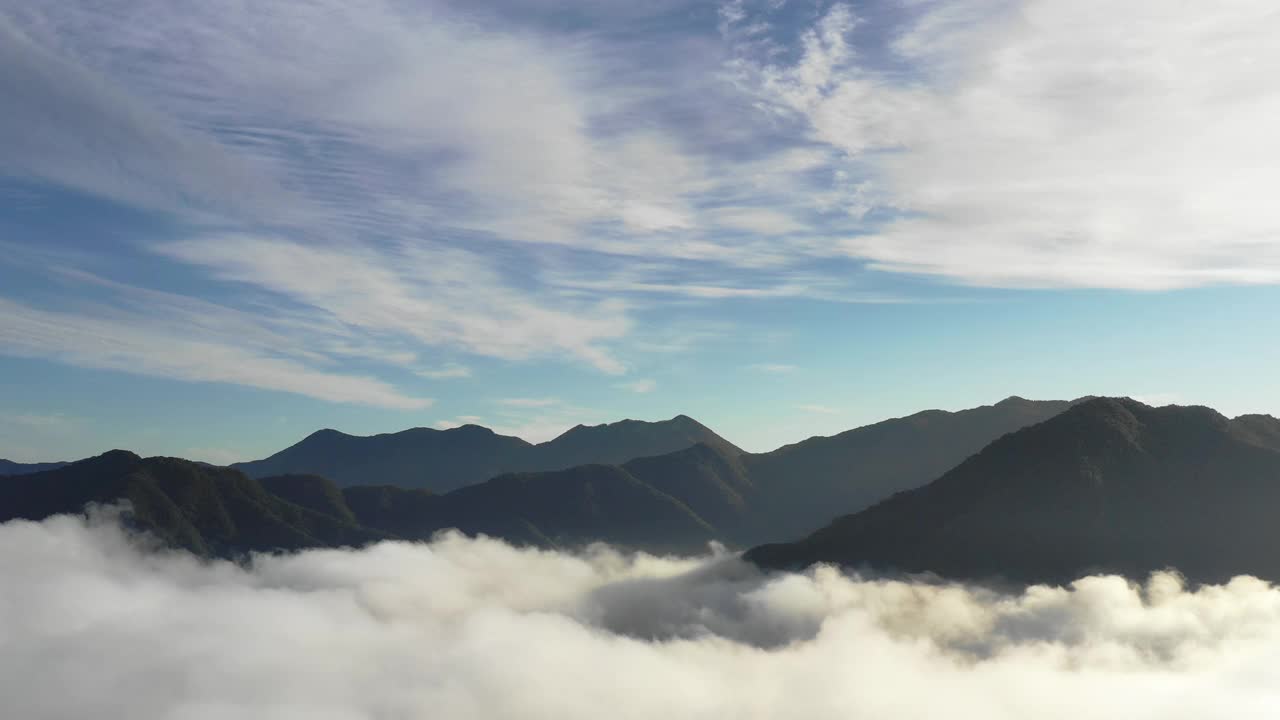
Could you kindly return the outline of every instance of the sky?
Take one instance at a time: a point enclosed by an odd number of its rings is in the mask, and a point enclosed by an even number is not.
[[[1187,3],[1086,0],[653,0],[283,0],[276,2],[0,0],[0,457],[21,461],[69,460],[115,448],[222,463],[263,457],[324,426],[359,434],[475,423],[540,442],[578,424],[690,415],[755,452],[926,408],[963,409],[1014,395],[1046,399],[1095,394],[1210,405],[1228,414],[1280,412],[1275,315],[1280,306],[1280,137],[1273,129],[1280,112],[1280,12],[1270,0]]]

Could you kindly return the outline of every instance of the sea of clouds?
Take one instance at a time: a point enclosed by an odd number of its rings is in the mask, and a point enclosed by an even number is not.
[[[575,554],[516,548],[497,541],[446,534],[429,544],[384,543],[361,550],[323,550],[254,558],[249,566],[201,561],[130,535],[107,513],[0,525],[0,717],[17,719],[282,718],[321,720],[424,718],[596,719],[601,718],[937,718],[993,720],[1003,718],[1272,718],[1280,716],[1280,590],[1252,578],[1191,590],[1172,574],[1158,574],[1140,586],[1115,577],[1086,577],[1065,588],[1038,587],[1012,592],[904,579],[868,579],[821,567],[804,574],[762,574],[728,553],[686,560],[626,554],[600,546]]]

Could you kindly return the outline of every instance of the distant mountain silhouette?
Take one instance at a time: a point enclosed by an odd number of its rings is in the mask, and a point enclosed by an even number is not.
[[[7,475],[22,475],[54,469],[67,465],[67,462],[31,463],[19,463],[3,459],[0,459],[0,476]]]
[[[328,429],[316,432],[294,445],[263,460],[241,463],[232,466],[255,478],[286,474],[323,476],[342,486],[390,484],[410,488],[423,488],[443,492],[484,480],[519,466],[534,447],[520,438],[500,435],[475,424],[446,430],[416,428],[395,433],[370,436],[355,436]]]
[[[768,511],[757,523],[754,542],[773,542],[793,539],[818,527],[839,515],[860,510],[899,491],[925,485],[999,437],[1058,415],[1079,401],[1034,401],[1012,396],[996,404],[953,412],[932,409],[854,429],[833,436],[812,438],[768,453],[743,456],[742,462],[756,489],[755,503]]]
[[[134,526],[150,531],[167,544],[207,556],[233,556],[250,551],[361,544],[386,537],[382,533],[357,526],[354,522],[290,502],[266,491],[263,485],[232,469],[214,467],[175,458],[142,458],[127,451],[114,451],[48,471],[8,478],[0,484],[0,522],[15,519],[39,520],[54,514],[80,512],[86,504],[128,500],[133,507],[128,519]]]
[[[796,568],[819,562],[916,572],[931,572],[954,578],[1063,582],[1090,572],[1115,572],[1137,577],[1172,566],[1196,581],[1221,581],[1242,573],[1280,581],[1280,525],[1275,520],[1280,504],[1280,422],[1266,416],[1246,416],[1232,421],[1204,407],[1149,407],[1130,399],[1090,399],[1049,420],[1001,438],[925,487],[900,493],[864,511],[841,518],[799,542],[758,547],[747,558],[767,567]]]
[[[716,531],[678,500],[644,483],[619,466],[591,465],[543,473],[508,474],[443,495],[391,486],[360,486],[342,489],[327,479],[309,474],[250,479],[241,471],[172,458],[142,458],[125,451],[114,451],[50,471],[8,478],[0,486],[0,522],[16,519],[39,520],[55,514],[80,512],[87,504],[129,501],[132,510],[125,516],[130,525],[151,532],[166,544],[211,557],[235,557],[248,552],[356,545],[383,539],[427,539],[440,530],[455,528],[472,535],[485,534],[515,543],[551,547],[577,546],[596,541],[659,551],[698,552],[716,537]]]
[[[577,425],[554,439],[534,447],[535,462],[528,470],[554,470],[589,464],[621,464],[635,458],[659,455],[683,450],[700,443],[716,449],[727,455],[742,454],[742,450],[692,418],[685,415],[677,415],[669,420],[658,422],[627,420],[592,426]]]
[[[426,539],[439,530],[455,528],[471,535],[484,534],[517,543],[548,547],[576,546],[598,541],[625,547],[662,552],[696,552],[705,550],[708,542],[716,538],[716,530],[681,502],[638,479],[619,466],[587,465],[560,471],[508,474],[440,496],[405,496],[394,501],[414,507],[412,512],[401,512],[396,520],[388,521],[386,502],[373,514],[359,498],[369,492],[370,488],[348,488],[349,501],[360,520],[411,539]],[[394,496],[396,491],[382,488],[379,494]]]
[[[265,459],[234,465],[254,478],[285,474],[309,474],[327,477],[342,486],[391,485],[443,493],[510,472],[531,472],[564,469],[584,464],[619,464],[633,458],[668,453],[703,443],[737,454],[742,451],[690,417],[681,415],[666,421],[652,422],[628,420],[597,426],[577,426],[549,442],[533,445],[517,437],[503,436],[475,424],[447,430],[417,428],[396,433],[363,437],[344,434],[334,430],[321,430],[288,448]]]
[[[361,523],[406,537],[425,537],[442,528],[456,527],[470,533],[484,533],[517,541],[553,546],[599,540],[650,550],[700,550],[711,539],[742,547],[795,536],[819,526],[844,513],[859,510],[898,491],[919,486],[1003,434],[1051,416],[1071,406],[1070,402],[1040,402],[1011,398],[995,405],[957,412],[930,411],[854,430],[831,438],[815,438],[765,454],[744,454],[728,443],[700,443],[675,452],[633,459],[619,465],[591,464],[564,470],[522,473],[502,476],[439,496],[426,496],[386,487],[369,490],[351,487],[343,492]],[[595,432],[627,426],[626,422],[587,430]]]
[[[635,458],[619,464],[596,463],[555,470],[497,473],[496,477],[438,494],[417,486],[341,484],[318,473],[293,472],[251,479],[237,470],[162,458],[143,460],[128,453],[112,453],[13,484],[2,499],[9,516],[37,518],[56,512],[74,512],[87,502],[125,498],[134,501],[138,525],[155,529],[166,541],[210,555],[231,555],[249,550],[352,544],[383,537],[423,540],[448,527],[539,546],[561,547],[601,541],[644,550],[698,552],[714,539],[739,548],[797,535],[900,491],[925,483],[936,467],[949,468],[993,438],[1069,407],[1067,402],[1035,402],[1012,398],[995,405],[957,412],[930,411],[754,455],[745,454],[684,415],[664,423],[624,422],[573,430],[539,447],[474,426],[445,431],[423,429],[362,439],[326,430],[252,468],[262,472],[288,467],[329,466],[359,478],[412,471],[456,478],[456,467],[479,473],[502,466],[506,450],[529,464],[573,461],[589,453],[618,458],[638,448],[681,442],[706,434],[713,439],[670,452]],[[214,495],[220,500],[156,517],[148,483],[134,480],[158,475],[167,478],[160,491],[169,498]],[[271,528],[250,536],[226,531],[225,513],[206,511],[247,495],[255,512],[230,521],[237,526]],[[435,463],[417,459],[433,454]]]

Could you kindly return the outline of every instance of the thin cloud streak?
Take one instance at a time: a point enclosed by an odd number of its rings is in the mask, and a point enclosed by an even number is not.
[[[504,289],[505,283],[480,255],[463,250],[404,245],[380,252],[303,244],[280,239],[240,235],[181,241],[155,246],[156,253],[206,268],[223,280],[249,284],[284,295],[353,327],[407,337],[427,344],[459,347],[476,354],[517,360],[543,355],[556,350],[570,354],[604,372],[618,375],[625,367],[597,343],[624,335],[629,323],[617,302],[578,308],[576,312],[535,305],[517,293]]]
[[[437,368],[421,369],[415,371],[415,374],[428,379],[439,380],[468,378],[472,376],[472,372],[468,367],[456,364],[448,364]]]
[[[404,395],[391,386],[375,378],[316,370],[292,359],[271,356],[233,345],[149,330],[134,323],[121,322],[69,312],[45,311],[0,298],[0,353],[13,356],[51,358],[73,365],[188,381],[232,383],[261,389],[288,392],[328,401],[397,409],[419,409],[431,406],[432,399]]]

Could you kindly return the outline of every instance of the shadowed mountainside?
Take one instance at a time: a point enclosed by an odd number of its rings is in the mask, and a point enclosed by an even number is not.
[[[1103,398],[1087,401],[1050,420],[1001,438],[925,487],[898,494],[866,510],[839,519],[799,542],[757,547],[747,557],[765,567],[796,568],[819,562],[936,574],[965,579],[1000,578],[1028,582],[1062,582],[1091,572],[1115,572],[1137,577],[1172,566],[1196,581],[1217,582],[1242,573],[1280,581],[1280,526],[1274,520],[1280,502],[1280,422],[1266,416],[1245,416],[1232,421],[1206,407],[1152,408],[1132,400]]]
[[[233,556],[254,550],[295,549],[320,546],[361,544],[383,538],[383,534],[333,515],[295,504],[271,493],[239,471],[172,458],[142,458],[130,452],[117,450],[49,471],[8,478],[0,486],[0,521],[19,519],[39,520],[54,514],[80,512],[87,503],[111,503],[126,499],[133,507],[127,519],[133,526],[150,531],[165,543],[207,556]]]
[[[996,404],[958,411],[929,410],[857,428],[829,437],[816,437],[763,454],[743,456],[742,462],[756,489],[755,503],[769,515],[756,523],[755,543],[794,539],[842,514],[860,510],[899,491],[914,488],[932,480],[1003,435],[1043,421],[1061,413],[1078,401],[1034,401],[1012,396]]]
[[[100,458],[36,476],[41,482],[15,485],[7,507],[25,518],[75,510],[86,502],[125,498],[135,501],[140,525],[157,528],[166,540],[210,555],[246,550],[353,543],[376,537],[424,539],[448,527],[543,546],[578,545],[596,540],[652,551],[700,552],[713,539],[739,548],[799,534],[903,489],[921,485],[935,466],[952,466],[986,441],[1068,406],[1065,402],[1034,402],[1013,398],[998,404],[954,413],[930,411],[853,430],[831,438],[814,438],[767,454],[747,455],[726,442],[700,443],[673,452],[631,459],[621,464],[587,464],[561,470],[507,473],[445,493],[392,485],[354,485],[344,488],[320,474],[292,473],[251,480],[236,470],[186,463],[188,483],[216,481],[258,498],[273,497],[307,518],[318,515],[344,529],[358,528],[364,536],[302,528],[282,535],[311,538],[273,544],[261,540],[228,541],[222,514],[204,515],[202,507],[185,514],[186,524],[152,518],[139,490]],[[594,438],[615,439],[614,452],[672,438],[671,424],[626,422],[592,428],[577,428],[541,447],[473,426],[450,431],[408,431],[391,436],[356,438],[336,433],[320,445],[352,468],[404,464],[405,455],[364,455],[371,448],[387,450],[406,447],[406,439],[420,439],[419,448],[444,439],[464,465],[484,447],[553,448],[561,458],[573,456]],[[59,504],[42,501],[40,493],[55,487],[67,487]],[[682,416],[671,422],[695,436],[703,427]],[[289,528],[294,516],[277,507],[273,515]],[[77,479],[101,473],[101,485]],[[208,534],[213,527],[214,543],[192,540]],[[170,488],[169,494],[210,492]],[[131,458],[150,467],[161,461]]]
[[[130,526],[150,532],[166,544],[209,557],[236,557],[251,551],[294,550],[315,547],[356,546],[383,539],[426,540],[438,531],[454,528],[470,534],[486,534],[516,543],[548,547],[576,546],[596,541],[662,552],[701,552],[717,531],[676,499],[652,487],[617,466],[594,465],[541,474],[508,474],[443,495],[389,486],[361,486],[343,489],[325,478],[312,475],[275,476],[256,480],[235,469],[214,467],[175,458],[142,458],[125,451],[113,451],[54,470],[9,478],[0,484],[0,522],[17,519],[39,520],[54,514],[81,512],[88,504],[127,501],[131,507],[124,517]]]

